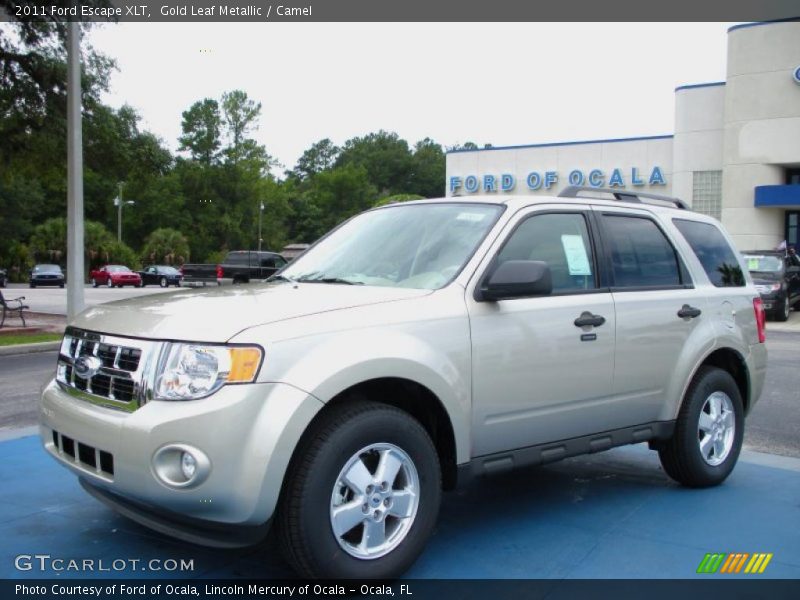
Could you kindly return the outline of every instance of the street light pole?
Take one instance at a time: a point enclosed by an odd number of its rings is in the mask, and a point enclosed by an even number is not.
[[[118,242],[122,243],[122,210],[123,204],[132,205],[136,203],[133,201],[127,201],[123,202],[122,197],[122,185],[120,182],[119,186],[119,190],[117,198],[115,198],[114,203],[118,208]]]
[[[258,251],[260,252],[262,249],[262,215],[264,208],[263,201],[260,201],[259,217],[258,224]]]
[[[84,213],[83,188],[81,89],[81,77],[80,22],[70,20],[67,31],[67,131],[68,187],[67,196],[68,204],[67,227],[67,319],[71,320],[84,309]]]

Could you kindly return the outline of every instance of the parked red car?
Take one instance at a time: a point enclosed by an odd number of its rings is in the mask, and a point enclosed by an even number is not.
[[[137,287],[142,287],[142,280],[139,274],[130,270],[127,266],[121,265],[107,265],[90,272],[90,279],[93,287],[97,287],[100,285],[105,285],[110,288],[115,286],[120,287],[127,285]]]

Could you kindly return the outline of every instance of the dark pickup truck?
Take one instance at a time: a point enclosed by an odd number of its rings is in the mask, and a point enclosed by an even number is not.
[[[221,264],[185,264],[181,270],[183,277],[182,284],[187,285],[200,285],[215,284],[219,285],[248,283],[252,280],[258,281],[269,277],[285,265],[287,261],[277,253],[265,251],[231,251]]]

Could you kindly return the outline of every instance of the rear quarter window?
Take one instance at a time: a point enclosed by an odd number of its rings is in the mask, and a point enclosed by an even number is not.
[[[745,286],[745,280],[735,252],[731,247],[719,229],[714,224],[683,219],[673,219],[673,223],[690,246],[697,257],[712,284],[717,287],[741,287]]]

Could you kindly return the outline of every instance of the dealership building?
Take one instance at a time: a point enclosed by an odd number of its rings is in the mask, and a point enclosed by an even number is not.
[[[673,135],[539,144],[452,151],[447,154],[447,196],[520,194],[554,195],[569,184],[642,191],[679,197],[691,205],[693,210],[719,218],[742,250],[776,248],[783,240],[800,247],[800,19],[739,25],[728,29],[727,81],[680,86],[675,91],[675,122]]]

